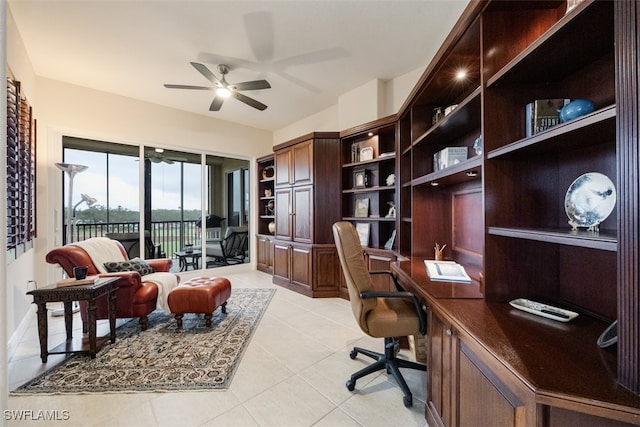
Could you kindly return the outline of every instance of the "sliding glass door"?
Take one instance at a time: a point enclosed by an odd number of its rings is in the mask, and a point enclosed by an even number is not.
[[[249,199],[248,161],[218,156],[152,147],[144,147],[140,158],[140,147],[67,137],[63,137],[63,157],[65,162],[88,166],[74,181],[73,200],[78,202],[71,210],[73,217],[73,242],[99,236],[105,236],[121,240],[130,255],[147,258],[168,257],[178,260],[177,253],[189,245],[202,250],[203,260],[199,266],[205,267],[207,247],[213,245],[219,247],[227,226],[248,226]],[[65,179],[64,201],[68,196],[68,179]],[[66,213],[61,219],[61,224],[67,224]],[[181,266],[174,262],[177,269]]]

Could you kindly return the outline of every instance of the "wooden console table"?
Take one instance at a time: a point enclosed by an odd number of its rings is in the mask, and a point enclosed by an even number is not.
[[[46,363],[49,354],[86,353],[95,358],[98,348],[110,339],[111,344],[115,342],[116,333],[115,320],[115,306],[118,277],[98,278],[94,284],[62,287],[54,285],[30,291],[26,293],[33,296],[35,305],[37,303],[38,329],[42,362]],[[49,351],[48,346],[48,320],[46,304],[50,302],[64,302],[64,316],[66,331],[66,341]],[[88,302],[88,337],[76,340],[72,338],[73,324],[72,302],[84,300]],[[97,298],[104,295],[108,295],[109,301],[109,316],[110,332],[109,336],[96,338],[96,302]]]

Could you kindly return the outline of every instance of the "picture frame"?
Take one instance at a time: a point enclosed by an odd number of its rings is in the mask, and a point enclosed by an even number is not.
[[[355,199],[355,208],[354,213],[355,217],[358,217],[365,218],[369,216],[369,200],[370,199],[366,198]]]
[[[374,156],[374,151],[373,147],[364,147],[360,149],[360,155],[359,159],[362,163],[362,161],[366,161],[373,160]]]
[[[358,234],[360,240],[361,246],[365,247],[369,245],[371,224],[367,223],[357,223],[356,226],[356,230]]]
[[[369,183],[369,171],[365,169],[358,169],[360,170],[355,170],[353,173],[353,187],[356,188],[364,188],[368,187]]]

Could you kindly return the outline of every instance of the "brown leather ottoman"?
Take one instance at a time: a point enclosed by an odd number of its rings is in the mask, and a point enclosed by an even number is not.
[[[227,301],[231,294],[231,283],[227,278],[217,277],[196,277],[182,283],[171,291],[168,295],[167,300],[170,311],[175,315],[178,330],[182,327],[182,319],[185,313],[200,313],[205,314],[205,320],[207,328],[211,326],[212,315],[216,308],[220,306],[223,313],[226,313],[226,309]]]

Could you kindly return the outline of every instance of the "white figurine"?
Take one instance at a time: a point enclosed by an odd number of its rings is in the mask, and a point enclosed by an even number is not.
[[[386,218],[395,218],[396,214],[396,207],[395,202],[391,201],[387,203],[391,206],[390,207],[389,210],[386,216]]]

